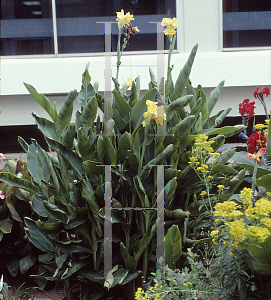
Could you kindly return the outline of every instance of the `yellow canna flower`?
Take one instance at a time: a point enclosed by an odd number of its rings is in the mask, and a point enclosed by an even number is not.
[[[136,82],[131,79],[133,78],[127,78],[127,81],[124,77],[123,80],[125,82],[127,82],[127,86],[128,88],[132,88],[133,81],[134,82],[136,86]],[[121,85],[124,86],[124,84]]]
[[[174,29],[178,28],[178,19],[177,19],[174,17],[173,19],[169,18],[163,18],[162,22],[161,23],[162,26],[166,26],[165,30],[164,32],[166,36],[167,34],[171,42],[173,36],[176,34],[176,30]]]
[[[134,20],[133,15],[130,15],[130,12],[129,12],[124,15],[124,11],[125,10],[121,9],[121,12],[116,12],[117,16],[116,22],[117,20],[118,24],[118,28],[122,27],[126,24],[129,24],[131,20]]]

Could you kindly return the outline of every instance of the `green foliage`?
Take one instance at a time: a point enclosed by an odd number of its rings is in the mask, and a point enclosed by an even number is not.
[[[101,283],[110,292],[103,291],[102,295],[110,294],[112,289],[131,283],[142,271],[145,278],[155,270],[156,212],[157,186],[157,165],[165,165],[165,226],[168,231],[166,238],[166,261],[170,264],[178,262],[188,243],[199,242],[193,238],[197,228],[210,225],[208,212],[216,201],[215,195],[216,185],[223,183],[227,188],[238,170],[227,165],[227,157],[216,166],[213,162],[212,180],[208,181],[211,195],[207,201],[200,202],[200,193],[206,188],[195,171],[188,163],[193,151],[195,138],[200,134],[212,135],[214,152],[224,143],[225,137],[243,130],[243,126],[232,126],[217,128],[230,110],[224,110],[212,117],[211,112],[217,101],[223,86],[223,81],[214,89],[208,100],[200,85],[196,91],[192,88],[189,77],[197,49],[197,44],[193,49],[175,84],[172,81],[170,66],[166,86],[166,96],[165,111],[167,115],[164,125],[156,124],[155,119],[148,119],[145,127],[141,126],[147,109],[146,100],[155,101],[160,92],[153,72],[150,70],[151,79],[150,90],[140,99],[140,77],[135,78],[129,95],[126,82],[122,88],[114,77],[115,88],[110,99],[104,99],[98,93],[98,83],[91,84],[91,78],[87,66],[82,77],[82,87],[76,99],[82,107],[75,115],[75,124],[70,123],[73,110],[73,102],[77,95],[76,91],[70,92],[58,113],[47,98],[39,94],[30,84],[24,84],[33,97],[49,114],[52,121],[40,117],[33,113],[34,118],[48,145],[55,152],[54,156],[47,154],[34,139],[29,145],[19,137],[20,143],[27,154],[29,169],[32,178],[22,179],[6,174],[0,175],[0,179],[28,192],[34,210],[38,216],[24,218],[25,229],[28,240],[47,255],[46,259],[39,257],[42,264],[35,278],[39,280],[63,281],[68,299],[73,299],[68,287],[76,278],[84,282],[92,281],[92,285],[86,284],[88,296],[99,289]],[[112,211],[113,266],[107,278],[97,279],[103,271],[104,255],[104,196],[105,184],[104,165],[111,165],[112,206],[117,209]],[[98,107],[103,111],[111,112],[112,119],[102,120],[97,115]],[[124,209],[144,206],[145,210]],[[198,214],[190,212],[193,206],[197,207]],[[126,290],[128,298],[133,299],[133,293]],[[10,203],[13,216],[20,220]],[[188,105],[192,108],[190,113],[185,109]],[[188,94],[183,96],[186,87]]]

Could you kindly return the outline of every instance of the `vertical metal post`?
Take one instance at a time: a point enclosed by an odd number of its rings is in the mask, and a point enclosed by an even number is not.
[[[52,14],[53,30],[54,47],[54,51],[57,56],[58,53],[58,44],[57,29],[56,12],[56,5],[55,0],[52,0]]]

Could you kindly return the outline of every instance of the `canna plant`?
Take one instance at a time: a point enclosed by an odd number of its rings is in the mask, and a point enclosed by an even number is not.
[[[151,79],[148,92],[140,99],[140,80],[139,76],[133,81],[129,94],[127,82],[120,88],[118,76],[122,51],[120,47],[121,28],[126,24],[130,29],[133,15],[126,15],[122,12],[118,14],[119,30],[119,38],[117,72],[116,78],[112,78],[115,86],[110,99],[105,99],[98,93],[99,83],[92,84],[88,64],[82,76],[82,86],[79,93],[75,90],[70,92],[58,112],[47,97],[40,94],[29,84],[24,84],[35,100],[41,105],[50,116],[51,120],[32,114],[49,147],[55,152],[55,156],[47,154],[34,139],[29,145],[19,136],[19,142],[26,153],[31,180],[19,178],[9,172],[0,174],[0,179],[14,186],[25,190],[31,193],[31,204],[39,218],[24,218],[27,239],[45,253],[38,259],[43,263],[36,278],[55,281],[63,280],[68,300],[72,298],[71,288],[75,278],[82,282],[82,294],[85,298],[89,293],[98,298],[113,294],[111,290],[127,284],[131,287],[124,290],[128,299],[133,299],[135,291],[135,281],[140,273],[145,279],[150,273],[155,271],[156,227],[157,220],[156,199],[162,195],[157,195],[157,165],[164,165],[165,230],[168,231],[166,239],[166,262],[171,264],[177,262],[181,256],[183,245],[197,241],[188,238],[189,232],[208,216],[206,211],[201,209],[202,204],[198,199],[201,191],[206,187],[202,185],[197,186],[201,179],[189,163],[189,158],[193,152],[195,139],[200,135],[212,136],[212,148],[214,152],[224,143],[226,138],[243,130],[244,126],[228,126],[217,129],[231,109],[226,109],[213,116],[211,114],[223,87],[223,80],[212,92],[208,101],[200,85],[196,92],[190,83],[189,77],[197,49],[197,44],[192,50],[174,85],[172,78],[173,67],[170,63],[176,39],[177,20],[163,20],[170,43],[168,58],[167,77],[165,83],[165,97],[159,93],[163,88],[163,80],[158,84],[153,71],[149,70]],[[112,269],[104,279],[104,253],[105,191],[108,186],[105,177],[105,165],[110,165],[112,194],[111,199],[112,247]],[[217,167],[213,171],[216,177],[208,183],[211,188],[222,182],[232,190],[238,185],[233,181],[237,171],[229,166],[218,170],[235,153],[233,149],[219,158]],[[71,123],[75,97],[82,107],[75,115],[75,124]],[[98,108],[104,113],[104,117],[98,116]],[[92,285],[87,285],[88,291],[83,284],[90,281]],[[211,196],[209,198],[210,209],[213,204]],[[174,259],[170,257],[169,253],[174,253]],[[187,185],[187,177],[192,184]],[[225,170],[226,176],[220,176]],[[100,289],[101,283],[106,288]]]

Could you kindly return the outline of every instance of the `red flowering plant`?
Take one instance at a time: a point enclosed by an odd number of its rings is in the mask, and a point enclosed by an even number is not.
[[[265,87],[260,91],[259,92],[259,88],[258,86],[254,92],[254,97],[259,99],[263,106],[265,111],[266,117],[269,121],[269,117],[266,106],[264,99],[270,95],[270,91],[269,87]],[[265,98],[264,96],[265,94]]]
[[[256,108],[254,104],[256,103],[254,102],[249,102],[249,99],[244,99],[242,103],[239,104],[239,113],[241,114],[242,118],[242,124],[246,126],[248,126],[249,119],[253,117],[255,114],[254,109]],[[245,128],[244,132],[246,136],[247,133],[247,130]],[[246,137],[247,139],[247,136]]]
[[[252,154],[254,154],[260,150],[261,149],[266,147],[267,138],[260,133],[260,135],[256,130],[255,132],[251,134],[247,141],[248,147],[248,152]]]

